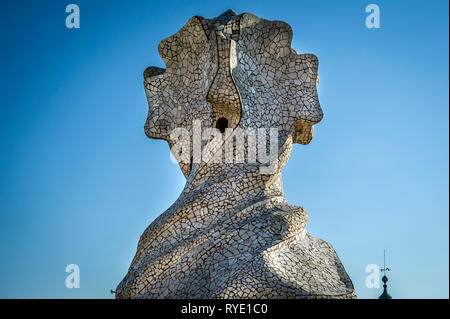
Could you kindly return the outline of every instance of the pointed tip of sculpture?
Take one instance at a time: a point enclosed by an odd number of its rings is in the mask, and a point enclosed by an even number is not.
[[[227,10],[215,19],[222,20],[229,20],[229,19],[234,17],[237,16],[237,13],[231,9],[229,9]]]

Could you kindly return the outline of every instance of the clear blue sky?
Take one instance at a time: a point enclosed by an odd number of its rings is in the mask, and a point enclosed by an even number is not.
[[[251,12],[263,18],[287,21],[294,30],[293,49],[316,54],[320,62],[319,96],[325,117],[316,128],[314,141],[307,146],[296,145],[284,172],[285,196],[290,203],[305,207],[309,213],[308,232],[330,242],[336,250],[354,283],[358,297],[376,298],[382,290],[365,288],[366,266],[373,263],[382,265],[385,247],[390,269],[389,293],[396,298],[449,298],[449,148],[449,82],[448,1],[262,1],[85,1],[2,1],[0,13],[0,150],[0,297],[111,298],[110,289],[114,289],[126,273],[135,252],[139,236],[150,223],[176,200],[185,183],[180,169],[169,160],[169,149],[165,142],[146,138],[143,128],[147,107],[142,81],[142,71],[149,65],[164,67],[156,49],[160,40],[175,33],[193,14],[213,18],[230,8],[239,13]],[[365,5],[377,2],[381,11],[381,29],[365,28]],[[77,2],[81,11],[81,29],[65,28],[65,6]],[[65,266],[72,263],[79,264],[81,272],[81,289],[67,289]]]

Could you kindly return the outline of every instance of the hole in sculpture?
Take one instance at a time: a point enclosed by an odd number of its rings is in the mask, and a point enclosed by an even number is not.
[[[228,127],[228,121],[227,119],[222,117],[223,118],[219,118],[216,123],[216,128],[220,130],[221,133],[224,133],[226,128]]]

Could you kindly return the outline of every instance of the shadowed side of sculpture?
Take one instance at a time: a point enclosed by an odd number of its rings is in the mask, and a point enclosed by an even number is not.
[[[185,188],[175,203],[149,225],[139,240],[137,251],[127,274],[116,290],[116,298],[354,298],[355,294],[352,283],[331,245],[310,235],[306,230],[307,213],[304,208],[291,205],[285,201],[282,186],[282,170],[290,156],[293,143],[309,144],[313,136],[313,125],[319,122],[323,115],[317,96],[318,60],[313,54],[300,54],[291,48],[292,30],[285,22],[261,19],[249,13],[238,15],[230,10],[215,19],[193,17],[174,35],[160,42],[159,51],[166,65],[166,70],[150,66],[144,73],[145,87],[150,109],[144,130],[149,137],[166,140],[171,148],[179,141],[173,139],[172,131],[182,128],[189,136],[186,149],[205,148],[199,161],[190,155],[188,162],[179,160],[180,167],[187,179]],[[271,169],[264,169],[268,164],[264,159],[267,152],[277,160]],[[193,138],[200,127],[208,129],[197,143]],[[247,151],[241,161],[237,161],[240,145]],[[255,155],[250,149],[256,139]],[[235,160],[227,161],[230,153]],[[239,138],[241,132],[245,132],[245,138]]]

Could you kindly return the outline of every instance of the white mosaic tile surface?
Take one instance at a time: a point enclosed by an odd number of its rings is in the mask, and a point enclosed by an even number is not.
[[[308,144],[313,136],[313,125],[322,119],[323,114],[319,104],[316,87],[318,83],[318,60],[313,54],[300,54],[291,48],[292,31],[289,25],[280,21],[268,21],[247,13],[237,15],[230,10],[215,19],[193,17],[174,35],[161,41],[158,50],[166,65],[166,69],[151,67],[144,71],[144,83],[149,105],[149,112],[144,131],[149,137],[166,140],[172,148],[170,132],[179,126],[192,131],[193,120],[200,120],[203,127],[216,127],[219,118],[227,119],[229,128],[278,128],[278,166],[273,173],[261,174],[260,163],[215,163],[211,161],[198,163],[179,163],[187,180],[185,188],[175,203],[150,224],[141,236],[136,253],[128,272],[116,290],[116,298],[356,298],[352,282],[331,245],[310,235],[305,229],[308,214],[304,208],[288,204],[283,196],[281,171],[290,156],[292,143]],[[216,147],[211,152],[223,158],[224,154]]]

